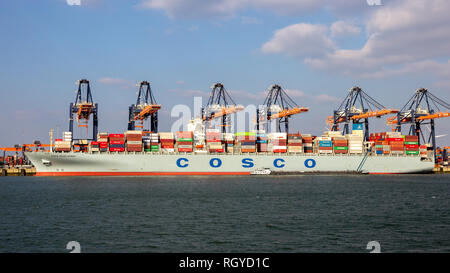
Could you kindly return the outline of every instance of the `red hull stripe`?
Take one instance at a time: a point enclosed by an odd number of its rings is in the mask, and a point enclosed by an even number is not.
[[[35,176],[151,176],[172,175],[250,175],[250,172],[37,172]]]

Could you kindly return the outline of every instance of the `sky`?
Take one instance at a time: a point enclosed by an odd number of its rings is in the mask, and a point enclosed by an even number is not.
[[[145,80],[150,82],[156,99],[162,106],[159,116],[159,131],[168,131],[181,116],[173,110],[176,105],[194,106],[194,97],[201,97],[206,105],[211,86],[216,82],[223,83],[235,102],[244,106],[261,104],[270,85],[279,84],[299,106],[309,107],[309,112],[293,116],[290,125],[291,130],[319,135],[328,128],[325,121],[339,105],[353,86],[358,86],[377,101],[388,108],[401,109],[417,89],[423,87],[446,102],[450,101],[450,3],[445,0],[182,0],[0,0],[0,112],[1,116],[0,145],[7,146],[39,140],[49,143],[49,131],[52,127],[58,135],[68,130],[69,104],[75,100],[76,81],[83,78],[90,80],[93,99],[99,106],[99,131],[112,133],[126,131],[128,119],[128,107],[136,101],[137,83]],[[450,144],[450,119],[437,120],[438,145]],[[371,132],[378,132],[391,130],[384,118],[371,120]],[[76,129],[75,136],[84,137],[88,134],[82,129]]]

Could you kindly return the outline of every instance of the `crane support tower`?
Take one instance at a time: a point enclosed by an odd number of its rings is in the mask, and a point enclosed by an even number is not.
[[[77,95],[74,103],[70,103],[69,114],[69,130],[73,136],[74,115],[76,115],[76,119],[79,127],[83,127],[88,128],[88,124],[91,114],[93,117],[93,129],[92,136],[91,140],[97,141],[98,123],[98,103],[94,103],[92,97],[89,80],[85,79],[82,79],[77,82],[78,86]],[[78,140],[77,138],[72,140]]]
[[[224,87],[222,83],[216,83],[210,87],[212,90],[206,106],[202,108],[202,120],[205,122],[209,122],[211,127],[211,121],[218,118],[221,118],[222,133],[226,133],[226,128],[230,126],[230,118],[231,114],[235,113],[244,109],[243,105],[236,105],[236,104]]]
[[[142,81],[139,85],[139,89],[136,104],[132,104],[129,108],[129,113],[128,130],[134,130],[137,128],[142,128],[144,131],[144,121],[150,118],[150,131],[157,133],[158,131],[158,115],[157,111],[161,109],[161,105],[157,104],[150,86],[150,83],[147,81]]]
[[[350,89],[349,93],[343,101],[337,110],[335,110],[333,116],[329,116],[327,119],[327,123],[331,126],[331,131],[339,131],[339,124],[344,122],[343,130],[343,134],[349,134],[350,132],[349,126],[350,122],[353,124],[364,124],[363,128],[364,130],[364,138],[367,142],[369,139],[369,117],[375,117],[380,118],[381,116],[398,113],[398,110],[394,109],[388,109],[376,101],[366,93],[359,87],[355,86]]]
[[[409,125],[409,134],[419,136],[419,143],[426,144],[431,143],[434,152],[435,162],[437,162],[436,151],[435,119],[449,117],[450,104],[447,103],[434,95],[424,88],[419,88],[401,110],[398,112],[396,117],[387,118],[387,124],[392,125],[394,131],[402,132],[402,125]],[[424,132],[423,128],[429,128],[428,132]]]
[[[285,132],[288,133],[289,131],[289,118],[293,115],[309,111],[309,108],[301,107],[290,98],[280,85],[276,84],[271,85],[262,107],[257,108],[256,112],[256,129],[260,130],[262,126],[261,125],[268,127],[269,125],[269,121],[276,119],[277,123],[277,128],[278,132],[281,132],[281,124],[284,123],[285,127]]]

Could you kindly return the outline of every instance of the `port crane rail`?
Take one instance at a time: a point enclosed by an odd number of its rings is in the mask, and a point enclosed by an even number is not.
[[[150,119],[150,131],[157,133],[158,131],[158,112],[161,108],[161,104],[157,104],[150,86],[150,82],[146,81],[142,81],[139,85],[139,89],[136,104],[131,105],[129,108],[129,113],[128,130],[135,130],[135,128],[144,128],[144,120]]]
[[[331,131],[339,131],[339,124],[344,122],[343,134],[350,134],[349,123],[358,124],[364,123],[364,138],[367,142],[369,139],[369,118],[373,117],[380,118],[386,115],[399,113],[399,111],[395,109],[389,109],[379,103],[362,90],[360,87],[356,86],[350,89],[349,93],[338,108],[334,112],[333,116],[328,116],[326,121],[331,127]]]
[[[449,109],[450,111],[450,104],[440,99],[424,88],[419,88],[414,93],[414,94],[397,114],[397,116],[388,118],[386,121],[387,124],[392,126],[393,131],[401,132],[402,128],[402,125],[410,125],[409,134],[419,136],[419,143],[431,143],[433,148],[436,163],[437,162],[436,149],[435,119],[445,118],[450,116]],[[424,135],[423,127],[427,128],[426,126],[430,127],[428,136]]]
[[[90,87],[90,82],[86,79],[82,79],[77,82],[78,88],[76,98],[74,103],[70,103],[69,114],[69,130],[73,136],[73,131],[74,113],[76,116],[78,127],[84,127],[88,132],[88,124],[91,114],[93,117],[93,135],[91,139],[95,141],[97,139],[98,125],[98,104],[93,102],[92,95]],[[85,95],[83,98],[83,93]],[[77,138],[73,140],[78,140]]]
[[[256,112],[256,129],[260,131],[261,124],[269,126],[267,121],[273,120],[277,120],[277,126],[278,132],[281,132],[281,124],[284,123],[285,125],[285,132],[288,133],[289,131],[289,119],[291,116],[309,111],[309,108],[305,107],[299,107],[297,103],[293,100],[281,86],[276,84],[270,86],[268,93],[265,99],[261,108],[257,108]]]

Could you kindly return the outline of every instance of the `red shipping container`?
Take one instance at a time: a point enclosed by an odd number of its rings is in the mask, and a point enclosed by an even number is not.
[[[403,147],[404,142],[402,141],[389,141],[389,144],[392,145],[402,145]]]
[[[91,145],[97,145],[95,146],[99,145],[99,142],[93,141],[92,140]]]
[[[346,154],[349,152],[346,150],[335,150],[334,153],[337,154]]]
[[[412,148],[417,150],[418,148],[419,150],[419,145],[413,144],[405,144],[405,148]]]
[[[303,146],[303,144],[301,143],[288,143],[288,146]],[[281,144],[280,146],[282,146]]]
[[[391,145],[390,148],[391,151],[403,151],[404,149],[404,147],[399,145]]]
[[[178,152],[191,152],[194,150],[191,148],[178,148]]]
[[[107,148],[108,146],[108,142],[99,142],[100,149],[101,148]]]
[[[189,141],[180,141],[176,143],[179,145],[193,145],[193,142]]]
[[[142,152],[142,149],[134,148],[127,148],[127,151],[130,152]]]
[[[166,149],[173,149],[174,147],[174,145],[170,145],[164,144],[166,145],[161,144],[161,148]]]
[[[387,138],[387,141],[402,141],[403,143],[404,139],[402,138]]]
[[[63,139],[55,139],[55,142],[59,141],[63,141]]]
[[[109,134],[110,139],[111,137],[116,138],[123,138],[126,136],[123,134]]]
[[[110,142],[108,143],[113,144],[125,144],[125,142],[124,141],[110,140]]]
[[[110,148],[109,150],[112,152],[124,152],[125,150],[125,148]]]

